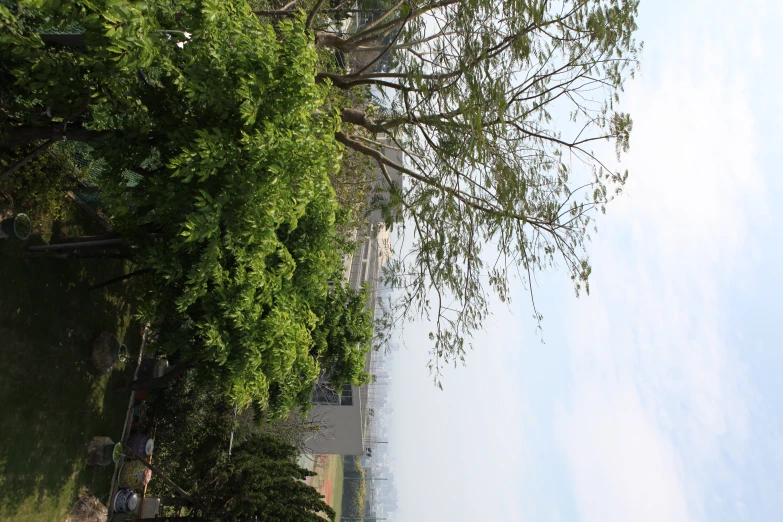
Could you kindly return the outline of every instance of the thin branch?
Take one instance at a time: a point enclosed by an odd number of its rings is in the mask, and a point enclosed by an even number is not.
[[[349,42],[357,36],[363,33],[370,32],[400,8],[407,0],[400,0],[391,7],[383,14],[372,22],[363,27],[361,32],[354,35],[348,39]]]
[[[395,36],[381,53],[372,60],[356,73],[357,76],[362,74],[364,71],[369,69],[383,57],[391,49],[392,45],[396,42],[400,35],[408,18],[410,18],[410,12],[404,23],[400,26]]]
[[[305,24],[305,28],[309,30],[310,29],[314,19],[317,14],[322,7],[326,0],[318,0],[316,4],[310,12],[306,20]]]
[[[147,268],[139,270],[113,278],[91,286],[89,287],[88,291],[94,290],[108,286],[114,283],[121,282],[131,278],[137,275],[150,272],[152,269]]]
[[[11,175],[23,167],[55,143],[53,139],[49,139],[35,149],[21,160],[4,172],[0,177],[0,182],[2,182]]]

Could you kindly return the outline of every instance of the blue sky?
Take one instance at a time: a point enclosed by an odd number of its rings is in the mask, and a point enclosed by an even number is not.
[[[623,161],[631,173],[624,195],[610,206],[590,247],[593,272],[590,297],[575,298],[565,273],[551,272],[540,278],[536,293],[544,320],[543,345],[521,288],[511,309],[497,303],[487,328],[477,336],[466,367],[446,372],[443,393],[433,387],[426,371],[428,325],[414,325],[405,332],[406,348],[395,358],[395,427],[389,447],[397,456],[396,476],[400,499],[397,520],[481,520],[598,522],[778,520],[783,509],[783,363],[783,347],[780,340],[783,234],[777,220],[783,188],[783,74],[778,66],[783,42],[783,3],[771,1],[734,2],[641,0],[638,37],[646,42],[641,76],[628,85],[622,107],[635,118],[630,152]]]

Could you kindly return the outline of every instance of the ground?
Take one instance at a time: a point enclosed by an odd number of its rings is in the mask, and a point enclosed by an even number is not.
[[[341,455],[316,455],[308,458],[302,465],[316,472],[316,476],[308,478],[307,483],[315,487],[324,497],[326,502],[335,510],[336,514],[335,520],[339,522],[341,515],[342,508],[343,486],[344,475],[343,470],[343,459]]]
[[[111,392],[115,383],[132,377],[132,363],[102,378],[93,372],[91,361],[91,342],[101,330],[109,331],[130,348],[132,361],[140,346],[140,326],[134,321],[126,295],[129,286],[122,283],[89,292],[90,285],[124,273],[129,267],[119,260],[77,260],[21,259],[26,246],[57,240],[61,234],[75,235],[98,232],[76,205],[69,204],[61,220],[52,224],[45,214],[25,209],[34,222],[36,235],[27,242],[0,238],[0,520],[61,522],[82,488],[87,487],[103,502],[107,501],[113,467],[89,468],[85,466],[85,445],[94,435],[107,436],[119,441],[128,404],[128,395]]]

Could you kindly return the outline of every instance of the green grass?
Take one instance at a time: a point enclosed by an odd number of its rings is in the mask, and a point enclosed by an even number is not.
[[[121,283],[90,292],[88,286],[128,271],[124,262],[116,260],[85,260],[21,259],[24,248],[32,244],[48,242],[62,233],[73,235],[95,232],[76,206],[69,206],[61,223],[49,223],[44,214],[29,213],[34,222],[36,235],[28,242],[6,239],[0,241],[0,520],[61,522],[82,488],[87,488],[103,502],[107,500],[113,467],[89,468],[85,466],[85,445],[94,435],[108,436],[120,440],[129,395],[112,393],[114,383],[131,378],[133,363],[119,369],[101,378],[93,373],[91,358],[92,341],[99,331],[108,330],[129,346],[132,361],[140,346],[140,327],[134,322],[126,297],[127,285]]]
[[[337,522],[341,521],[344,478],[344,466],[342,457],[339,457],[334,464],[333,479],[334,480],[332,492],[333,505],[332,506],[336,513],[335,520]]]

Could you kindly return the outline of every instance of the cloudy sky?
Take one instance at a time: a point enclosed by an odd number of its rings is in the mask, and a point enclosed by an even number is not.
[[[779,520],[783,509],[783,349],[781,345],[783,272],[783,232],[776,220],[783,197],[783,73],[781,67],[783,1],[641,0],[638,37],[646,42],[641,76],[629,84],[623,105],[635,118],[630,150],[625,163],[631,172],[624,196],[611,205],[590,248],[593,271],[590,297],[574,298],[566,273],[550,273],[538,280],[538,305],[545,318],[542,345],[521,289],[511,309],[499,305],[464,367],[446,373],[443,393],[433,388],[426,371],[426,325],[406,330],[407,349],[396,355],[394,401],[396,425],[389,443],[398,460],[396,475],[400,504],[397,520],[625,522],[752,521]]]

